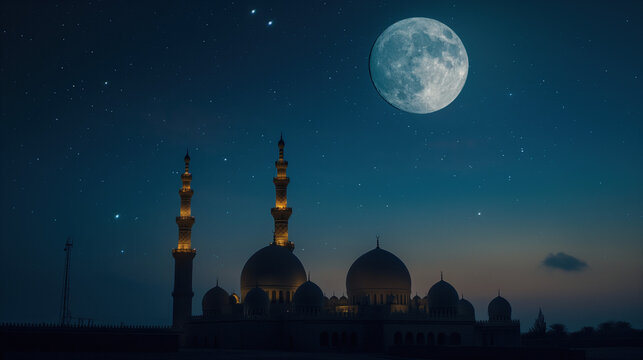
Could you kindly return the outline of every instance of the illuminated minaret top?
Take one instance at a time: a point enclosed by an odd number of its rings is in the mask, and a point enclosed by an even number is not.
[[[185,171],[181,176],[182,186],[179,193],[181,199],[180,214],[176,219],[176,222],[179,228],[179,238],[177,250],[180,251],[192,251],[191,240],[191,229],[196,219],[191,214],[191,199],[193,195],[193,191],[191,188],[192,175],[189,171],[189,166],[190,160],[189,153],[186,153],[184,160],[185,162]]]
[[[274,237],[273,244],[275,245],[287,247],[291,252],[294,248],[294,243],[288,240],[288,220],[292,213],[292,208],[287,207],[287,187],[289,183],[289,179],[286,174],[286,170],[288,166],[288,162],[284,160],[284,148],[285,144],[282,136],[278,144],[279,148],[279,158],[275,163],[277,171],[277,176],[273,178],[276,191],[276,200],[275,207],[270,210],[275,222]]]

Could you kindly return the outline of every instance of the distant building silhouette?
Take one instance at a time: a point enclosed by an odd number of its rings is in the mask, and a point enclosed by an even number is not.
[[[529,332],[530,334],[543,336],[546,334],[547,328],[543,313],[542,314],[542,309],[539,309],[539,312],[533,326],[531,327]]]

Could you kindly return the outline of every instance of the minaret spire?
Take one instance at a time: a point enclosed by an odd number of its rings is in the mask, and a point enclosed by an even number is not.
[[[273,241],[273,245],[283,246],[287,247],[291,252],[294,248],[294,243],[288,240],[288,220],[292,213],[292,208],[287,207],[287,188],[289,181],[286,172],[288,166],[288,162],[284,160],[284,151],[285,143],[283,139],[283,135],[281,135],[278,143],[279,151],[279,157],[275,164],[277,171],[277,176],[273,178],[273,183],[275,184],[276,198],[275,207],[271,209],[271,213],[274,219],[275,223]]]
[[[179,328],[191,318],[191,307],[193,294],[192,287],[192,262],[197,250],[192,248],[191,241],[191,229],[196,219],[191,214],[191,200],[193,193],[191,186],[192,175],[189,171],[190,156],[187,150],[184,158],[185,170],[181,176],[182,186],[179,191],[180,199],[181,197],[180,214],[176,218],[176,222],[179,230],[178,247],[172,250],[173,257],[175,258],[175,269],[174,290],[172,294],[174,299],[173,308],[173,326]]]

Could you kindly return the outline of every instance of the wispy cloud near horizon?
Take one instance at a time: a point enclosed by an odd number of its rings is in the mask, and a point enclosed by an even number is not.
[[[588,269],[588,264],[584,261],[563,252],[559,252],[555,254],[551,253],[542,261],[542,265],[549,268],[554,269],[570,272],[582,271]]]

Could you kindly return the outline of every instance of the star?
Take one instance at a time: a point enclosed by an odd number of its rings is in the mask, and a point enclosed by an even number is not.
[[[267,23],[267,26],[272,26],[273,24],[273,20],[269,20]]]
[[[114,219],[119,219],[120,217],[120,213],[119,215],[118,213],[114,215]]]
[[[253,9],[249,12],[253,15],[256,13],[256,9]]]

